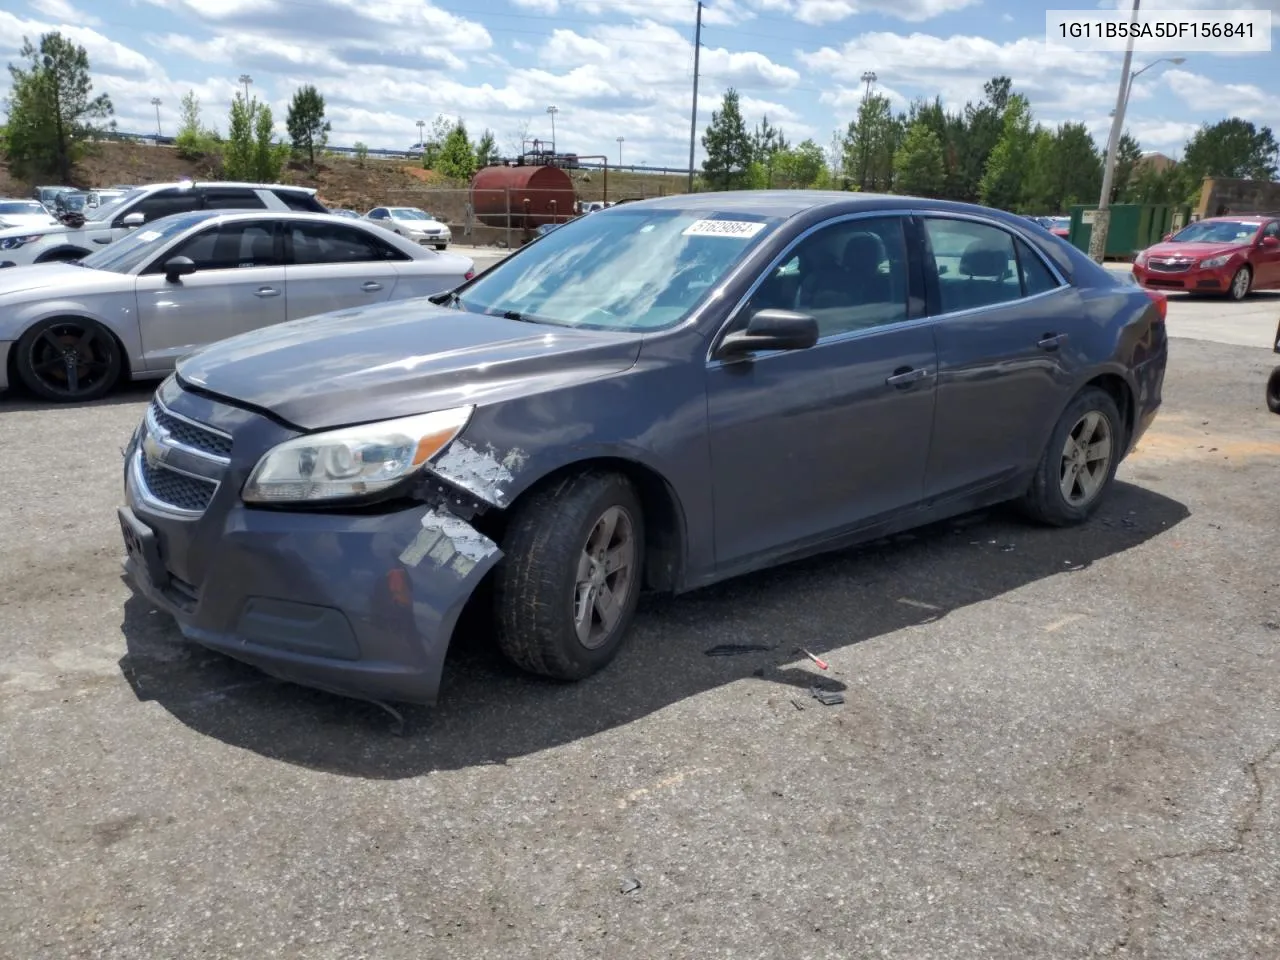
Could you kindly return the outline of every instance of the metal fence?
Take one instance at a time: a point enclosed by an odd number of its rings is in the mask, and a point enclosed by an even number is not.
[[[593,180],[587,183],[574,183],[574,190],[525,189],[514,187],[490,190],[429,187],[390,190],[375,199],[374,205],[393,207],[417,207],[455,228],[472,231],[483,227],[506,230],[534,230],[538,225],[564,222],[580,214],[588,203],[605,201],[602,182]],[[611,182],[607,201],[647,199],[672,193],[659,186],[643,184],[633,189],[618,190]]]

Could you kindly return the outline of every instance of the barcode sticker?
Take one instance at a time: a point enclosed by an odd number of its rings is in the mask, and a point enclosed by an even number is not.
[[[158,238],[162,234],[158,231],[145,231],[136,235],[141,242],[149,242]]]
[[[749,238],[754,236],[764,229],[765,224],[758,222],[705,219],[696,221],[683,231],[682,236],[716,236],[734,238]]]

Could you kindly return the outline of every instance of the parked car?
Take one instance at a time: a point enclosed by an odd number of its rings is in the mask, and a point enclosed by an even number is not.
[[[116,189],[101,189],[88,192],[87,205],[91,207],[98,207],[108,202],[114,201],[124,195],[128,191]]]
[[[332,214],[350,219],[363,219],[362,215],[358,212],[354,210],[343,208],[328,208],[328,212]]]
[[[473,599],[491,604],[496,640],[511,660],[532,672],[571,681],[604,668],[624,642],[642,587],[678,593],[773,564],[850,545],[1013,498],[1035,520],[1062,526],[1083,523],[1104,500],[1119,464],[1157,415],[1167,358],[1163,294],[1144,291],[1014,215],[946,201],[803,190],[680,195],[628,204],[567,223],[426,306],[419,301],[348,310],[230,338],[183,359],[162,386],[126,449],[123,527],[129,581],[193,640],[290,680],[360,697],[433,703],[458,613]]]
[[[328,215],[271,211],[229,212],[213,210],[171,215],[77,262],[18,267],[0,273],[0,391],[7,387],[5,371],[12,367],[20,381],[39,397],[53,401],[81,401],[103,396],[122,378],[161,378],[172,370],[176,358],[219,338],[327,311],[424,296],[455,287],[473,274],[474,262],[460,255],[435,253],[366,224]]]
[[[415,207],[378,207],[369,211],[365,218],[395,233],[420,244],[433,246],[438,250],[444,250],[452,240],[450,228],[443,222],[436,219],[432,214]]]
[[[43,204],[36,200],[13,198],[0,198],[0,229],[26,228],[56,225],[58,221]]]
[[[90,196],[86,191],[65,191],[57,194],[53,199],[54,211],[55,215],[60,218],[70,214],[83,213]]]
[[[32,198],[37,200],[51,210],[54,208],[54,200],[59,193],[76,192],[76,188],[68,186],[37,186],[32,193]]]
[[[1260,216],[1229,216],[1201,219],[1137,254],[1133,267],[1133,274],[1142,286],[1200,293],[1224,293],[1233,300],[1242,300],[1253,290],[1280,289],[1280,217]]]
[[[1035,223],[1055,235],[1065,239],[1069,237],[1070,229],[1070,218],[1061,216],[1048,216],[1026,215],[1025,219]]]
[[[175,213],[201,210],[252,209],[284,211],[288,210],[326,212],[316,197],[315,189],[275,184],[261,184],[183,181],[178,183],[154,184],[133,189],[113,201],[82,211],[84,222],[78,225],[60,222],[46,227],[0,230],[0,268],[29,264],[80,259],[97,249],[118,240],[144,224]]]
[[[1280,414],[1280,366],[1276,366],[1271,373],[1266,387],[1266,401],[1268,408],[1272,413]],[[1278,324],[1275,336],[1273,340],[1273,351],[1280,354],[1280,324]]]

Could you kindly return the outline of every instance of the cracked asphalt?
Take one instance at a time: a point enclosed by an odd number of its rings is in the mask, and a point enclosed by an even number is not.
[[[1264,347],[1175,338],[1163,412],[1097,519],[1077,531],[1038,530],[999,510],[672,599],[647,599],[630,646],[606,673],[571,687],[525,678],[503,665],[482,634],[467,634],[451,653],[440,707],[406,712],[404,729],[377,708],[281,684],[185,643],[165,618],[131,597],[119,579],[119,455],[150,394],[144,386],[86,408],[45,408],[18,398],[1,399],[0,632],[0,957],[15,958],[753,957],[776,958],[1275,960],[1280,952],[1280,527],[1274,518],[1280,420],[1264,410],[1261,384],[1277,359]],[[845,693],[844,704],[824,707],[808,693],[815,682]],[[758,646],[735,656],[706,656],[719,643]],[[1232,305],[1220,305],[1218,324],[1230,340]],[[1197,303],[1196,336],[1214,332]],[[824,675],[800,648],[831,662]]]

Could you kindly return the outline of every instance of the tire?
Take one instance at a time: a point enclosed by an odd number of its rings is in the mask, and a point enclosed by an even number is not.
[[[18,378],[35,395],[43,400],[68,403],[96,400],[108,393],[118,382],[124,367],[120,345],[109,331],[96,321],[75,317],[63,317],[45,320],[29,328],[19,339],[16,346],[15,364]]]
[[[636,610],[643,576],[644,528],[641,504],[631,484],[617,473],[590,471],[570,476],[535,493],[517,506],[503,541],[504,557],[494,571],[495,628],[499,647],[510,661],[528,672],[565,681],[580,680],[597,672],[614,659],[624,640]],[[606,516],[614,516],[613,542],[620,558],[631,562],[604,576],[603,583],[624,594],[612,608],[613,624],[598,621],[599,608],[592,602],[583,640],[575,614],[581,609],[589,574],[601,578],[588,568],[587,549],[602,531],[599,526]],[[623,535],[629,537],[630,549],[624,549]]]
[[[1113,481],[1126,440],[1126,429],[1116,403],[1106,391],[1096,387],[1086,387],[1068,405],[1052,431],[1029,488],[1019,504],[1024,513],[1037,522],[1062,527],[1084,523],[1102,502]],[[1090,431],[1089,422],[1094,424],[1091,445],[1102,443],[1104,438],[1097,435],[1099,421],[1106,429],[1105,438],[1109,445],[1105,465],[1097,460],[1087,462],[1068,457],[1068,440]],[[1070,498],[1064,493],[1068,470],[1075,469]],[[1084,462],[1085,470],[1078,469]]]
[[[436,244],[435,249],[442,252],[446,250],[448,244]]]
[[[1227,295],[1232,301],[1240,301],[1246,298],[1250,293],[1253,278],[1251,269],[1248,265],[1244,265],[1234,274]]]
[[[1274,414],[1280,414],[1280,366],[1276,366],[1271,373],[1266,386],[1266,403],[1269,410]]]

